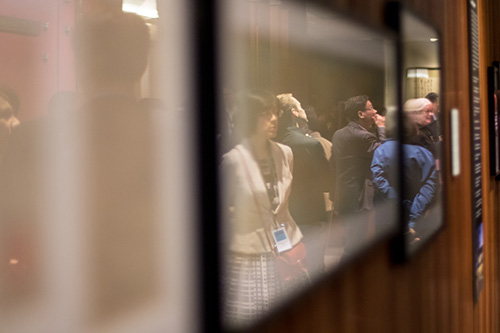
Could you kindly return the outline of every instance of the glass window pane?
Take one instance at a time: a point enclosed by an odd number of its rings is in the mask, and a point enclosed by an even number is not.
[[[219,48],[218,56],[221,80],[218,90],[221,108],[219,112],[219,140],[224,240],[223,317],[226,327],[249,325],[295,294],[306,289],[322,277],[357,256],[377,241],[394,232],[398,225],[399,169],[397,132],[395,43],[390,35],[354,21],[330,9],[285,1],[275,2],[233,0],[220,2]],[[385,151],[375,161],[374,152],[383,147]]]

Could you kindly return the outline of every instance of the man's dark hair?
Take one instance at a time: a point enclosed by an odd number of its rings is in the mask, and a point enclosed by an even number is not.
[[[351,121],[355,121],[359,119],[358,115],[358,111],[362,111],[365,110],[367,101],[369,100],[369,97],[365,95],[358,95],[360,96],[355,96],[348,99],[345,103],[345,116]]]
[[[148,60],[150,42],[149,29],[144,20],[136,14],[120,12],[111,13],[93,16],[86,16],[79,20],[76,27],[74,44],[77,63],[84,75],[96,80],[133,82],[140,79],[146,68]]]
[[[426,98],[429,100],[433,103],[437,103],[438,101],[438,94],[434,92],[432,92],[428,93],[425,97]]]

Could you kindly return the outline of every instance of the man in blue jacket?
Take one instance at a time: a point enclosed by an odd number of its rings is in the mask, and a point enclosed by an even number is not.
[[[435,159],[430,151],[416,143],[414,138],[418,136],[418,126],[410,112],[405,109],[403,147],[404,191],[399,197],[398,186],[400,181],[398,156],[399,148],[399,142],[394,140],[387,141],[375,151],[371,166],[374,181],[377,200],[386,201],[397,201],[401,196],[404,206],[405,217],[407,224],[406,234],[409,246],[420,241],[426,230],[433,227],[433,220],[426,217],[436,195],[438,180]]]

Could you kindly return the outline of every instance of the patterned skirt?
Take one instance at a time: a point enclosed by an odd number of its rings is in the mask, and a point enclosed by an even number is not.
[[[223,277],[223,319],[225,327],[230,328],[236,328],[244,326],[256,320],[266,313],[285,298],[289,296],[306,284],[310,283],[309,277],[307,273],[297,276],[291,281],[283,282],[279,275],[275,261],[275,255],[271,253],[252,255],[232,253],[227,256],[225,273]]]

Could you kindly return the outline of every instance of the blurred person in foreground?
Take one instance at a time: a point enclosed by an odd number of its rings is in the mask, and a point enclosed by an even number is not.
[[[92,291],[87,296],[90,317],[96,320],[111,318],[153,297],[155,292],[154,191],[151,140],[150,112],[141,107],[138,84],[147,66],[150,44],[148,27],[140,16],[119,11],[86,16],[78,20],[74,35],[75,65],[78,84],[78,100],[58,104],[57,110],[25,127],[20,126],[5,161],[5,176],[0,181],[1,196],[2,230],[8,232],[18,229],[38,235],[37,231],[60,225],[82,228],[85,232],[79,236],[85,246],[84,261],[89,263],[85,273]],[[37,265],[33,264],[30,272],[35,273]],[[42,254],[32,252],[31,257]],[[29,241],[36,244],[36,238]]]
[[[12,130],[20,124],[20,123],[17,117],[18,112],[20,103],[17,94],[11,89],[9,87],[0,85],[0,165],[2,161],[8,147]]]
[[[95,264],[92,276],[97,291],[92,298],[96,306],[96,315],[101,316],[115,312],[152,297],[154,293],[155,228],[154,181],[151,116],[157,109],[147,109],[142,102],[139,93],[139,82],[147,67],[150,48],[149,28],[141,17],[135,14],[117,11],[100,15],[85,17],[80,20],[76,30],[75,41],[76,72],[79,84],[80,106],[78,110],[86,139],[82,146],[85,154],[88,182],[86,186],[91,234],[90,240],[94,246],[89,256]]]

